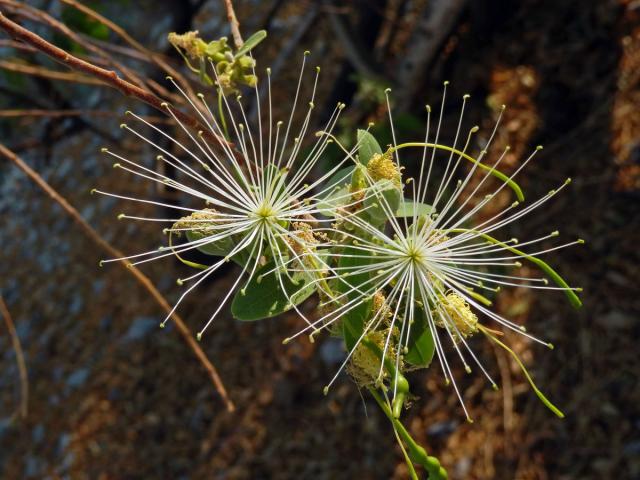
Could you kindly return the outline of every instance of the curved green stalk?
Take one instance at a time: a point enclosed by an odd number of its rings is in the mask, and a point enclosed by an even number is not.
[[[221,122],[224,131],[225,137],[226,140],[230,140],[230,138],[226,121],[223,108],[223,96],[222,89],[218,87],[218,109]]]
[[[409,383],[406,378],[396,367],[388,357],[383,357],[383,352],[379,345],[365,337],[361,342],[380,359],[384,361],[385,368],[391,377],[391,382],[395,387],[396,392],[392,407],[392,412],[395,418],[399,418],[407,396],[410,391]]]
[[[418,444],[411,436],[399,419],[404,403],[410,391],[410,384],[389,358],[384,357],[382,348],[365,336],[362,340],[362,344],[374,353],[384,364],[385,368],[388,372],[396,389],[396,395],[391,405],[387,398],[384,402],[374,387],[367,387],[380,407],[392,423],[395,435],[398,440],[410,473],[412,480],[418,477],[412,462],[422,465],[428,473],[430,480],[446,480],[448,476],[447,472],[440,464],[436,457],[428,456],[425,449]],[[325,282],[327,291],[331,292],[329,285]],[[351,334],[357,337],[358,333],[351,330]],[[407,446],[408,452],[404,447],[402,442]]]
[[[507,351],[515,360],[523,372],[535,393],[545,406],[560,418],[564,418],[565,417],[564,413],[551,403],[542,392],[538,389],[528,371],[516,353],[493,335],[488,332],[486,328],[480,327],[483,333],[496,343]]]
[[[467,289],[466,291],[470,296],[484,304],[486,306],[492,306],[492,304],[491,300],[490,300],[484,296],[476,292],[471,289]]]
[[[396,146],[389,149],[393,152],[403,148],[415,147],[428,148],[433,148],[447,151],[455,154],[475,164],[480,168],[487,171],[505,183],[513,190],[517,197],[518,201],[522,202],[525,199],[522,191],[518,184],[503,173],[489,166],[484,164],[478,160],[464,152],[449,146],[439,144],[419,142],[408,142]]]
[[[180,261],[184,264],[190,267],[202,270],[209,268],[209,266],[190,261],[183,258],[176,252],[172,244],[172,233],[170,230],[169,235],[169,247],[172,251],[173,253],[178,259]]]
[[[558,286],[562,287],[565,294],[574,308],[579,308],[583,305],[580,299],[571,288],[557,272],[544,261],[536,257],[529,255],[494,238],[487,234],[471,229],[458,228],[456,229],[447,229],[446,232],[461,233],[465,233],[470,232],[506,249],[511,252],[521,256],[525,258],[536,265],[550,277]]]
[[[398,433],[397,429],[393,426],[394,431],[394,435],[401,450],[407,466],[411,480],[419,480],[417,473],[414,466]],[[389,404],[387,398],[387,405]]]
[[[392,424],[395,430],[405,444],[408,450],[408,455],[411,461],[420,465],[427,471],[430,480],[446,480],[448,477],[446,470],[441,466],[437,458],[427,454],[426,450],[417,443],[411,436],[399,419],[394,416],[389,405],[385,403],[378,392],[374,388],[368,387],[369,391]]]

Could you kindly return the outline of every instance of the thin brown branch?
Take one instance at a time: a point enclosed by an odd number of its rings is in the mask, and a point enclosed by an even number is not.
[[[85,34],[80,34],[80,36],[106,51],[127,57],[142,62],[149,64],[153,64],[154,63],[148,52],[142,52],[130,46],[123,46],[111,43],[111,42],[91,37]],[[164,61],[169,62],[170,58],[162,53],[152,52],[155,56],[162,58]]]
[[[74,72],[61,72],[34,65],[19,63],[11,61],[0,60],[0,68],[6,70],[29,75],[63,81],[77,83],[92,85],[103,85],[103,82],[87,76],[85,75],[80,75]]]
[[[7,47],[32,53],[36,53],[37,51],[35,48],[20,42],[8,39],[0,39],[0,47],[4,48]]]
[[[227,17],[236,48],[240,48],[244,43],[240,32],[240,27],[239,22],[236,17],[233,5],[232,0],[223,0],[226,10]]]
[[[79,58],[52,44],[36,34],[28,30],[9,19],[0,11],[0,27],[12,37],[33,46],[43,53],[71,69],[87,74],[100,80],[105,84],[120,91],[125,96],[135,98],[144,102],[163,113],[167,113],[168,104],[154,94],[123,79],[114,71],[101,68]],[[179,121],[195,130],[202,130],[206,137],[215,141],[219,145],[227,144],[226,140],[220,137],[207,128],[202,126],[196,118],[177,109],[171,109],[172,113],[176,116]]]
[[[146,48],[132,37],[122,28],[110,20],[89,7],[74,0],[60,0],[61,2],[73,7],[80,11],[92,19],[100,23],[112,31],[119,36],[136,50],[153,61],[158,66],[176,81],[185,91],[192,100],[196,97],[189,83],[180,72],[176,70],[167,62],[163,56],[151,51]]]
[[[89,239],[111,257],[121,257],[126,256],[106,241],[85,221],[77,210],[63,197],[59,194],[36,172],[28,166],[25,162],[0,142],[0,154],[12,162],[42,189],[49,197],[60,205],[65,211],[78,225]],[[235,408],[229,397],[216,369],[207,357],[195,339],[192,333],[179,315],[174,312],[171,317],[183,338],[207,371],[212,382],[225,404],[228,411],[232,412]],[[136,267],[127,262],[121,262],[122,267],[132,275],[147,291],[161,308],[168,313],[171,313],[172,309],[166,300],[147,277]]]
[[[88,51],[94,54],[110,67],[117,69],[138,86],[145,87],[145,82],[130,69],[114,60],[113,57],[105,52],[100,48],[85,40],[79,35],[70,29],[63,23],[54,18],[46,12],[22,2],[18,2],[14,0],[0,0],[0,4],[6,7],[12,12],[20,15],[47,26],[59,32]]]
[[[27,417],[28,409],[28,376],[23,352],[19,338],[16,331],[15,326],[7,306],[0,294],[0,315],[3,317],[8,330],[16,357],[19,373],[21,390],[20,405],[19,411],[20,415],[23,419]]]
[[[109,111],[73,109],[61,110],[33,109],[8,109],[4,110],[0,110],[0,118],[42,117],[53,118],[58,118],[82,116],[105,117],[120,117],[120,114]],[[161,124],[174,124],[173,120],[165,117],[151,116],[139,116],[150,123]]]

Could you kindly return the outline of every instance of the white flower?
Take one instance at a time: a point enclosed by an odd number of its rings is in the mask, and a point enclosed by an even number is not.
[[[331,139],[327,136],[318,136],[312,146],[303,148],[303,142],[308,136],[319,72],[317,67],[312,90],[301,125],[294,127],[294,118],[300,99],[308,51],[305,53],[290,113],[286,122],[276,120],[273,114],[270,69],[266,69],[267,95],[266,119],[263,114],[260,96],[266,94],[256,85],[254,89],[257,112],[255,126],[251,127],[240,96],[233,101],[219,95],[218,110],[212,109],[201,93],[193,100],[169,78],[187,100],[210,136],[221,138],[230,137],[235,143],[235,147],[225,141],[216,146],[209,143],[205,132],[194,132],[180,121],[171,105],[164,104],[167,112],[181,129],[187,141],[183,141],[134,113],[126,112],[138,122],[138,127],[121,126],[158,151],[157,160],[166,171],[174,171],[175,175],[163,174],[163,169],[145,165],[144,160],[126,158],[105,148],[103,152],[117,159],[115,166],[152,182],[166,185],[196,200],[196,208],[192,208],[95,190],[99,193],[126,200],[168,207],[185,212],[186,216],[181,218],[151,218],[121,214],[119,218],[165,223],[170,225],[162,231],[169,234],[169,245],[160,249],[102,262],[129,261],[136,265],[160,258],[176,256],[188,264],[202,269],[198,272],[177,282],[189,285],[176,302],[172,313],[190,292],[232,258],[242,265],[242,271],[199,333],[198,339],[242,281],[246,287],[258,269],[268,258],[275,262],[277,275],[281,285],[284,276],[289,274],[285,266],[302,261],[305,256],[315,258],[315,265],[322,267],[323,261],[315,252],[315,246],[304,246],[310,236],[302,234],[300,225],[316,221],[312,218],[318,211],[315,200],[325,193],[319,187],[346,162],[352,162],[347,156],[332,169],[313,181],[306,182]],[[182,259],[181,254],[197,248],[206,249],[223,257],[210,265],[197,265]],[[344,104],[338,104],[324,127],[329,132],[334,128]],[[171,238],[186,233],[188,241],[174,246]]]
[[[570,183],[568,179],[557,189],[524,207],[522,198],[485,219],[478,214],[505,189],[511,188],[521,197],[521,191],[513,180],[531,160],[539,148],[530,155],[511,176],[506,176],[496,171],[509,147],[490,166],[483,162],[500,120],[476,158],[468,154],[477,126],[471,129],[462,147],[458,146],[466,97],[465,95],[455,138],[451,146],[439,144],[444,96],[434,138],[430,139],[431,109],[427,107],[427,132],[424,142],[397,144],[391,121],[394,144],[384,155],[392,155],[398,171],[402,171],[399,150],[411,147],[423,149],[418,178],[406,181],[399,209],[391,206],[387,198],[371,188],[384,212],[387,228],[380,228],[358,215],[343,216],[341,221],[349,227],[331,231],[351,247],[349,253],[336,253],[336,257],[367,260],[333,273],[327,280],[346,280],[352,276],[365,275],[366,279],[328,302],[332,307],[329,312],[299,333],[325,328],[335,323],[380,291],[386,296],[385,307],[374,311],[331,384],[358,350],[360,343],[374,333],[385,332],[385,339],[382,343],[383,358],[390,355],[399,370],[403,357],[393,352],[406,352],[418,310],[425,317],[435,343],[435,352],[447,383],[452,383],[465,412],[469,417],[450,367],[447,350],[453,350],[469,373],[473,364],[478,366],[492,386],[496,385],[469,345],[467,339],[479,331],[516,355],[495,337],[499,334],[484,324],[488,320],[550,347],[549,343],[526,332],[525,328],[489,309],[491,302],[482,293],[498,291],[503,286],[564,291],[575,305],[581,304],[574,292],[581,290],[569,287],[552,268],[537,257],[545,253],[582,242],[578,240],[550,248],[537,246],[559,235],[557,231],[523,242],[513,239],[499,240],[494,237],[515,221],[521,220],[544,205]],[[521,276],[509,271],[527,261],[539,267],[543,275],[536,277]],[[479,189],[489,186],[498,176],[498,184],[491,194],[478,198]],[[435,179],[436,165],[442,159],[444,168],[441,178]],[[536,392],[551,409],[560,414],[537,389],[525,371]],[[365,177],[372,188],[375,183],[368,166]],[[380,380],[385,375],[385,361],[378,363]],[[432,213],[425,214],[426,203],[432,206]],[[376,168],[385,163],[376,155]],[[409,210],[408,214],[398,217],[396,212]],[[557,285],[551,287],[548,277]],[[385,164],[385,170],[395,171]]]

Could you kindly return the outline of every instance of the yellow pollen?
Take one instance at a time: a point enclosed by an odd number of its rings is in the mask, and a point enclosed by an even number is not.
[[[388,151],[383,154],[374,154],[367,164],[367,170],[369,174],[374,181],[385,179],[394,181],[396,183],[400,183],[400,172],[397,165],[393,161],[392,155],[391,151]]]
[[[434,317],[436,325],[442,328],[448,327],[455,341],[458,342],[465,338],[469,337],[478,332],[478,319],[469,306],[465,299],[455,293],[448,293],[445,297],[441,297],[440,309],[434,310]]]

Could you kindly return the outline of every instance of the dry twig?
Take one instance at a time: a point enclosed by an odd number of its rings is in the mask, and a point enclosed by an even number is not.
[[[34,65],[19,63],[11,61],[0,60],[0,68],[6,70],[25,74],[33,76],[40,77],[69,82],[92,85],[103,85],[103,82],[87,76],[85,75],[80,75],[74,72],[61,72]]]
[[[240,48],[244,43],[239,29],[240,26],[235,13],[233,5],[232,0],[224,0],[227,16],[230,27],[236,48]]]
[[[122,28],[113,22],[89,7],[74,0],[60,0],[64,3],[75,8],[94,20],[100,23],[119,36],[136,50],[143,56],[151,60],[178,83],[192,100],[196,97],[189,83],[180,72],[176,70],[167,62],[163,56],[146,48],[132,37]]]
[[[114,71],[101,68],[77,57],[54,45],[39,36],[7,18],[4,14],[0,11],[0,27],[14,38],[22,41],[34,47],[44,54],[72,69],[87,74],[100,80],[105,84],[120,91],[124,96],[136,98],[144,102],[163,113],[167,113],[166,102],[152,93],[123,79]],[[172,113],[176,116],[179,121],[195,130],[202,130],[204,135],[213,140],[219,145],[228,144],[225,140],[201,125],[196,118],[177,109],[172,109]]]
[[[26,418],[28,411],[28,379],[26,365],[22,348],[16,331],[15,326],[7,306],[0,294],[0,314],[4,319],[6,325],[10,336],[17,361],[20,379],[21,391],[21,396],[19,412],[22,418]]]
[[[106,111],[87,109],[71,109],[59,110],[37,109],[8,109],[4,110],[0,110],[0,118],[42,117],[53,118],[58,118],[84,116],[105,117],[118,117],[121,115],[110,111]],[[139,116],[152,124],[174,124],[173,120],[164,117],[150,116]]]
[[[22,2],[11,0],[0,0],[0,3],[14,13],[47,26],[62,34],[88,51],[93,53],[105,64],[120,71],[134,83],[142,88],[146,87],[145,82],[130,69],[120,63],[115,61],[113,57],[105,52],[70,29],[63,23],[54,18],[46,12]]]
[[[30,178],[46,193],[65,210],[80,227],[87,237],[111,257],[121,257],[126,256],[106,241],[85,221],[77,210],[63,197],[59,194],[36,172],[32,169],[21,159],[0,142],[0,154],[12,162]],[[183,338],[207,371],[217,391],[223,399],[228,411],[232,412],[235,408],[229,397],[216,369],[202,350],[190,330],[179,315],[174,312],[171,317]],[[141,284],[164,311],[170,313],[172,309],[164,297],[153,285],[149,278],[136,267],[127,262],[121,262],[122,267],[134,276],[137,281]]]

